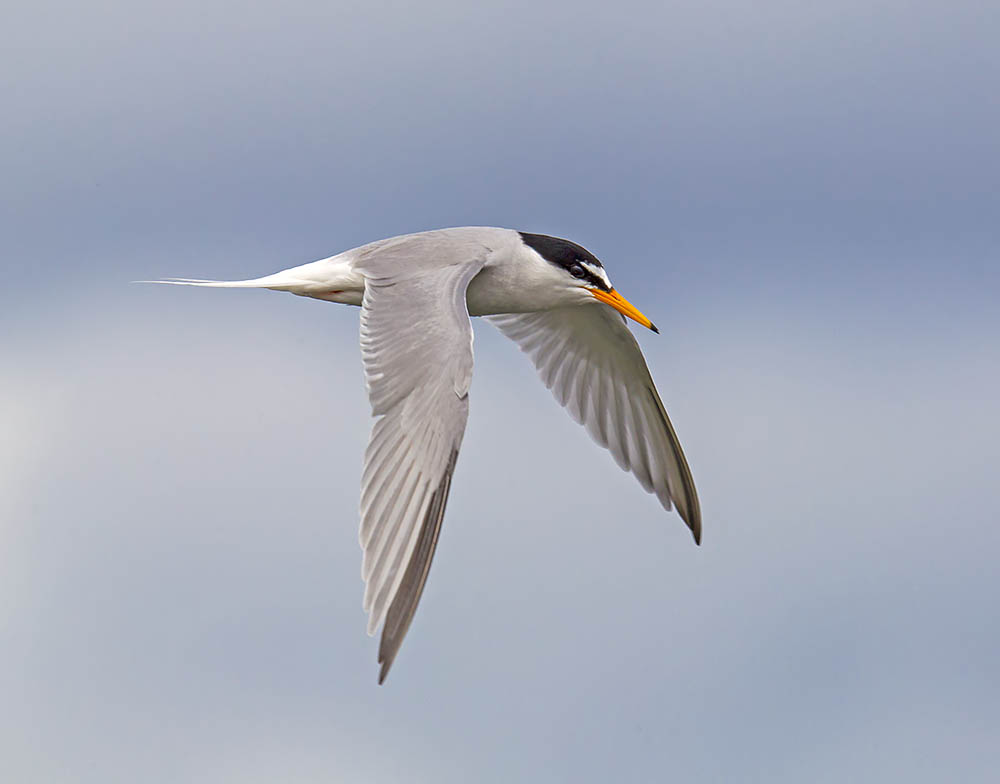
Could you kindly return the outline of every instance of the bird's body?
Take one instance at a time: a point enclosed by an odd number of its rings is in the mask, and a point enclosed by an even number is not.
[[[669,509],[673,503],[699,541],[701,525],[698,501],[688,466],[636,342],[619,312],[654,330],[654,325],[613,289],[600,261],[580,246],[566,240],[500,228],[466,227],[431,231],[380,240],[322,260],[246,281],[167,280],[159,282],[199,286],[265,288],[361,307],[361,348],[375,423],[366,454],[361,496],[361,537],[369,634],[382,627],[380,682],[384,680],[415,612],[434,552],[467,417],[472,368],[472,330],[469,316],[486,316],[532,358],[545,383],[579,423]]]
[[[482,269],[470,282],[465,295],[469,316],[484,316],[543,310],[578,303],[578,297],[566,295],[551,286],[553,280],[561,280],[561,274],[523,242],[520,232],[508,229],[485,227],[462,227],[424,232],[375,241],[328,258],[293,267],[265,277],[241,281],[213,281],[177,279],[162,282],[200,286],[266,288],[337,303],[358,306],[362,305],[366,276],[365,271],[373,262],[381,268],[391,267],[401,276],[425,268],[420,262],[424,259],[440,260],[442,266],[482,260]]]

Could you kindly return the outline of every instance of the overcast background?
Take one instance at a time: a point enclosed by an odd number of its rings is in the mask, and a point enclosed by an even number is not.
[[[1000,7],[994,2],[854,2],[524,3],[288,2],[271,5],[204,1],[7,4],[0,27],[0,779],[17,782],[993,781],[1000,761],[999,527],[1000,343]],[[471,417],[435,564],[417,617],[386,686],[376,687],[376,639],[365,637],[356,510],[362,452],[370,425],[357,345],[357,310],[268,292],[185,290],[128,283],[161,276],[250,277],[315,259],[388,235],[469,223],[567,235],[602,257],[618,288],[662,328],[638,337],[686,449],[702,499],[706,534],[702,548],[557,407],[515,347],[478,321]]]

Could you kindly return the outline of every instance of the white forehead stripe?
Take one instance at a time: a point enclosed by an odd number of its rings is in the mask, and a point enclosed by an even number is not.
[[[606,273],[602,267],[593,264],[585,260],[579,260],[579,262],[587,271],[604,282],[609,289],[612,288],[610,281]]]

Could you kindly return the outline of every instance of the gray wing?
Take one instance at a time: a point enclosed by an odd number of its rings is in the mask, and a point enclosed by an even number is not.
[[[701,517],[699,503],[691,474],[677,437],[658,394],[636,340],[618,313],[602,303],[546,311],[488,317],[496,326],[531,358],[546,386],[577,422],[584,425],[594,441],[610,451],[620,468],[632,472],[646,491],[655,493],[665,509],[670,510],[672,501],[698,543],[701,539]]]
[[[484,264],[481,256],[450,263],[447,254],[430,264],[425,256],[404,260],[397,252],[367,259],[359,267],[367,279],[361,315],[361,345],[367,386],[375,422],[366,453],[362,484],[360,541],[364,551],[362,572],[366,583],[364,607],[369,614],[368,633],[373,634],[384,620],[379,652],[380,683],[384,681],[415,613],[434,553],[453,472],[468,416],[468,393],[473,367],[472,330],[466,304],[466,288]]]

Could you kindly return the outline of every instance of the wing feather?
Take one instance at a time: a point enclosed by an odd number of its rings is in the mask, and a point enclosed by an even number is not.
[[[434,493],[423,521],[415,547],[397,594],[398,598],[392,603],[387,614],[380,643],[378,660],[381,666],[378,683],[383,683],[412,620],[427,577],[443,519],[455,463],[458,453],[456,449],[452,454],[448,469]]]
[[[369,613],[368,632],[373,635],[382,625],[379,683],[383,682],[409,627],[427,579],[468,414],[468,391],[472,370],[472,330],[466,303],[466,288],[485,263],[483,254],[467,253],[460,259],[441,253],[431,265],[426,245],[408,247],[398,244],[359,260],[356,266],[366,279],[361,318],[361,342],[367,388],[375,421],[365,458],[360,505],[361,521],[359,537],[363,550],[362,575],[366,583],[363,607]],[[414,264],[406,264],[408,252],[415,255]],[[427,243],[421,236],[413,242]]]
[[[621,317],[612,308],[597,302],[588,305],[521,314],[509,314],[487,317],[532,359],[544,384],[577,422],[583,424],[592,438],[609,451],[619,467],[632,472],[645,490],[654,493],[667,511],[674,505],[693,533],[696,543],[701,541],[701,515],[697,495],[689,467],[636,340]]]

